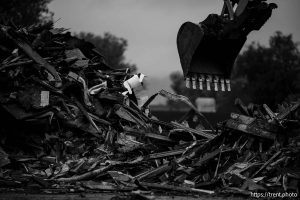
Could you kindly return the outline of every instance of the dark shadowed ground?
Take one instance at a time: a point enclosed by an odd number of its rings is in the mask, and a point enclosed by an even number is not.
[[[124,196],[121,194],[118,195],[123,198],[116,198],[117,194],[104,193],[90,194],[61,194],[55,195],[51,194],[15,194],[9,193],[11,194],[0,194],[0,200],[53,200],[109,200],[113,197],[113,200],[125,200]],[[237,197],[209,197],[205,196],[201,197],[195,197],[187,196],[189,197],[181,196],[149,196],[149,199],[158,200],[211,200],[216,200],[227,199],[227,200],[231,199],[236,200],[243,199],[245,198]],[[138,200],[143,198],[126,198],[129,200],[138,199]]]

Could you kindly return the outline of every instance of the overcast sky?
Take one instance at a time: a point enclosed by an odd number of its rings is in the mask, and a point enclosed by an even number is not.
[[[181,24],[186,21],[198,22],[204,20],[209,13],[219,13],[222,8],[223,0],[54,0],[49,6],[50,10],[55,13],[54,18],[56,19],[61,18],[56,25],[58,27],[70,28],[72,32],[78,32],[83,31],[98,34],[102,34],[105,32],[110,32],[115,35],[127,39],[129,45],[126,54],[127,61],[137,64],[139,71],[151,77],[167,77],[172,71],[181,70],[176,44],[176,38],[178,30]],[[268,39],[275,31],[280,30],[285,34],[292,33],[296,41],[300,41],[300,13],[300,0],[268,0],[278,4],[279,8],[275,10],[272,17],[260,31],[251,33],[248,41],[259,41],[264,44],[268,44]]]

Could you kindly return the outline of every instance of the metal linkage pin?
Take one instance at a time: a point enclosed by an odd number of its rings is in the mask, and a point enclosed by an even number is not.
[[[225,85],[224,78],[222,78],[220,79],[221,85],[221,91],[225,91]]]
[[[196,86],[197,75],[195,74],[192,78],[192,88],[194,89],[198,88]]]
[[[191,83],[190,77],[186,77],[185,81],[186,83],[186,88],[190,88],[190,81]]]
[[[205,79],[206,78],[202,75],[200,75],[199,79],[198,77],[199,85],[199,90],[203,90],[203,82]]]
[[[212,90],[211,89],[212,76],[210,75],[208,75],[206,79],[207,92],[208,91]]]
[[[226,78],[225,83],[226,81],[227,91],[231,91],[231,88],[230,81],[231,80],[227,79]]]
[[[219,77],[217,76],[215,76],[213,80],[214,84],[214,90],[217,91],[218,91],[218,87]]]

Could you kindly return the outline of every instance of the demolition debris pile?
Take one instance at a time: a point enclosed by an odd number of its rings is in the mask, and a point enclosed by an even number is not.
[[[236,102],[242,114],[232,114],[230,119],[219,124],[215,130],[211,126],[186,97],[172,94],[163,90],[153,95],[141,106],[135,96],[134,89],[142,80],[143,74],[131,75],[128,69],[113,69],[106,65],[103,58],[90,43],[72,36],[63,29],[57,29],[47,24],[42,26],[34,26],[24,29],[1,26],[0,37],[0,93],[1,107],[0,182],[1,188],[35,189],[50,193],[60,192],[105,191],[148,191],[197,194],[230,193],[248,194],[255,191],[298,192],[300,175],[300,128],[299,101],[280,106],[278,113],[274,113],[266,106],[251,105],[246,107],[240,101]],[[148,106],[158,94],[169,99],[186,103],[192,110],[181,119],[170,123],[161,121],[151,115]],[[203,125],[212,130],[201,130],[191,123],[195,118],[201,119]]]

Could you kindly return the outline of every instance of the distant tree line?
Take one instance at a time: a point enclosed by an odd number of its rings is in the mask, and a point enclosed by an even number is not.
[[[0,24],[5,25],[20,27],[25,27],[29,26],[33,24],[42,24],[50,22],[53,22],[53,15],[55,14],[48,9],[48,4],[53,0],[1,0],[0,7]],[[90,42],[94,44],[98,51],[104,56],[106,61],[111,67],[116,68],[129,68],[133,71],[136,71],[136,65],[126,62],[125,56],[124,54],[128,46],[127,39],[117,37],[110,33],[106,33],[102,36],[89,33],[82,32],[75,35]]]
[[[233,80],[236,80],[236,85],[243,85],[243,88],[249,99],[254,102],[260,104],[265,103],[274,108],[278,104],[286,100],[292,100],[300,97],[300,53],[298,47],[298,43],[293,41],[291,34],[285,35],[280,32],[277,32],[270,38],[268,47],[263,46],[258,43],[252,43],[238,58],[233,73]],[[240,84],[241,80],[245,84]]]
[[[46,6],[53,0],[1,0],[0,7],[0,24],[22,26],[22,27],[32,25],[30,24],[43,23],[48,22],[53,20],[53,12],[49,11],[48,7]]]
[[[96,46],[97,50],[102,53],[106,60],[106,61],[111,67],[116,68],[130,68],[132,72],[136,71],[137,68],[135,64],[132,64],[128,62],[126,62],[125,56],[124,54],[128,46],[128,43],[126,39],[118,37],[110,33],[106,32],[103,36],[99,35],[96,35],[92,33],[81,32],[78,34],[76,34],[76,36],[92,43]]]

